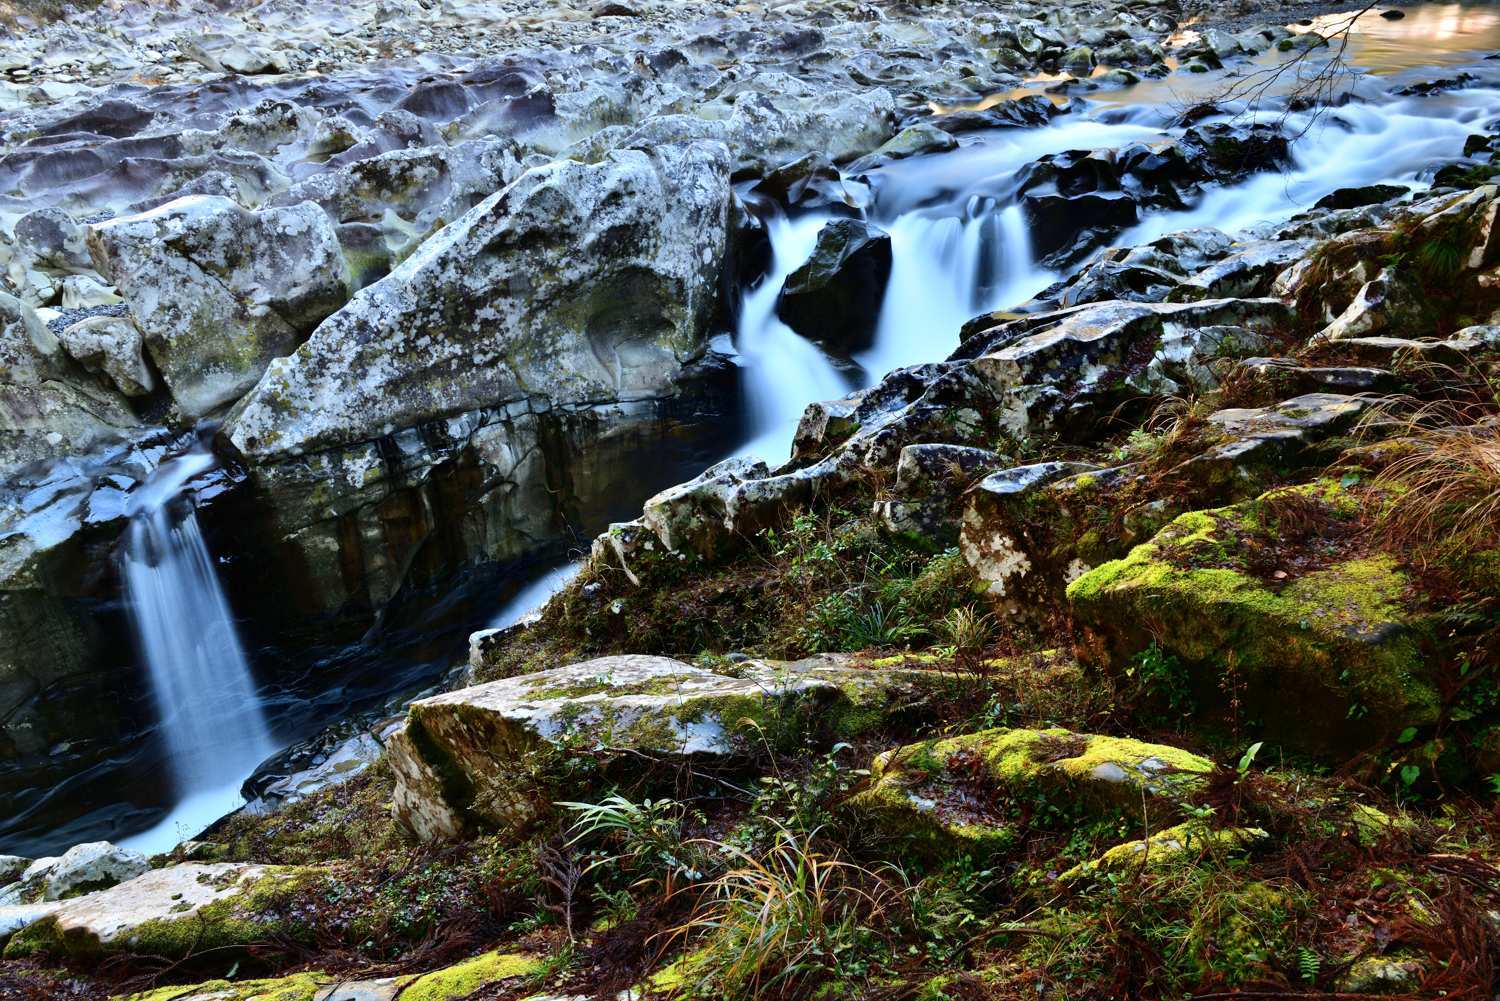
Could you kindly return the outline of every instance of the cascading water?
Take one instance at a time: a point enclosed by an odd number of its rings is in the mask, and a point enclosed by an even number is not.
[[[817,214],[792,220],[775,213],[766,222],[772,250],[770,273],[743,295],[735,344],[744,372],[745,396],[751,408],[752,431],[749,440],[736,454],[778,460],[787,454],[799,419],[808,402],[842,396],[850,385],[818,347],[797,334],[776,316],[776,302],[786,278],[812,255],[818,234],[828,219]]]
[[[132,498],[122,569],[130,617],[148,672],[177,803],[170,815],[156,827],[121,843],[148,850],[167,847],[240,805],[239,786],[261,761],[275,751],[243,649],[191,503],[182,496],[186,483],[212,468],[216,460],[206,449],[198,449],[164,464]]]

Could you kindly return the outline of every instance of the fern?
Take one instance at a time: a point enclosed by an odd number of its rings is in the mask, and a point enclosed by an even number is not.
[[[1297,955],[1298,969],[1303,980],[1308,983],[1315,983],[1321,971],[1322,959],[1316,951],[1306,947],[1299,947]]]

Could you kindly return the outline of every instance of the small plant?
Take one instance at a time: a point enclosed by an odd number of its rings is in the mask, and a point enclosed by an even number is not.
[[[993,618],[989,614],[976,612],[973,608],[965,606],[953,609],[940,623],[939,634],[960,655],[973,653],[983,648],[993,636],[995,625]]]
[[[818,987],[833,981],[860,977],[867,969],[862,959],[879,939],[884,913],[900,899],[893,887],[879,875],[817,846],[817,833],[798,833],[783,829],[764,855],[719,842],[712,846],[729,858],[728,870],[708,884],[692,917],[672,931],[674,936],[702,939],[690,964],[691,977],[718,998],[739,999],[789,995],[814,996]]]
[[[1134,656],[1126,670],[1126,676],[1135,680],[1146,695],[1165,704],[1174,713],[1185,713],[1193,711],[1194,703],[1186,670],[1177,658],[1163,649],[1154,640],[1149,646]]]

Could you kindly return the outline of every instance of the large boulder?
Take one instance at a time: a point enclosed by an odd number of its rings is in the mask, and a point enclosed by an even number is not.
[[[1123,678],[1133,671],[1133,660],[1155,643],[1155,660],[1172,668],[1179,707],[1189,698],[1201,711],[1216,712],[1234,692],[1241,720],[1254,720],[1265,737],[1287,746],[1337,756],[1391,739],[1403,728],[1436,722],[1441,702],[1422,639],[1427,630],[1412,574],[1391,556],[1367,550],[1359,524],[1360,498],[1335,482],[1273,491],[1243,505],[1184,514],[1125,558],[1104,564],[1075,581],[1066,591],[1089,658]]]
[[[873,671],[822,659],[789,664],[752,662],[737,665],[733,675],[699,668],[664,657],[614,656],[474,686],[413,702],[404,728],[392,736],[386,748],[397,782],[392,804],[397,821],[424,841],[487,828],[522,828],[537,820],[561,794],[577,798],[586,779],[585,761],[601,769],[622,763],[638,780],[652,762],[672,767],[687,761],[721,765],[754,758],[765,742],[854,736],[878,725],[893,694],[908,690],[917,672]]]
[[[87,239],[96,264],[126,298],[149,353],[182,411],[200,417],[234,401],[255,384],[272,359],[291,353],[308,333],[348,299],[351,278],[329,216],[311,203],[251,211],[220,195],[182,197],[148,212],[113,219],[90,227]]]
[[[0,889],[0,904],[25,903],[62,900],[118,884],[141,875],[149,870],[149,862],[140,853],[118,847],[108,842],[93,842],[73,846],[60,857],[37,859],[26,868],[15,882]]]
[[[597,164],[562,161],[532,169],[438,233],[385,279],[362,291],[289,357],[277,361],[230,415],[227,431],[243,454],[263,460],[373,439],[426,421],[522,399],[545,405],[647,397],[667,391],[700,344],[712,308],[725,242],[729,188],[728,153],[721,144],[695,142],[645,151],[615,151]]]
[[[295,887],[303,869],[223,863],[211,864],[186,863],[148,872],[112,887],[63,901],[14,935],[3,952],[6,959],[37,957],[88,959],[109,953],[124,952],[179,959],[205,950],[247,947],[284,931],[270,905],[282,893]]]

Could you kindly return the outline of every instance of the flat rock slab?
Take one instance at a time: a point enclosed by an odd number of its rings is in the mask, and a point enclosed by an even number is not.
[[[116,886],[64,901],[14,936],[3,954],[7,959],[42,954],[89,955],[104,951],[138,951],[154,955],[182,954],[195,949],[258,940],[271,932],[225,907],[253,886],[260,890],[265,879],[290,878],[298,869],[226,863],[207,864],[186,863],[152,871]],[[176,929],[191,921],[193,931],[184,934]]]
[[[692,760],[724,763],[752,757],[782,732],[847,736],[877,723],[887,702],[921,673],[862,669],[830,657],[792,663],[745,661],[725,669],[709,670],[664,657],[618,655],[462,689],[414,702],[405,726],[391,738],[387,750],[398,781],[392,802],[397,819],[422,839],[455,835],[469,829],[524,825],[537,817],[555,799],[554,788],[576,798],[579,765],[625,758],[642,763]],[[559,765],[567,765],[568,787],[561,789]]]

